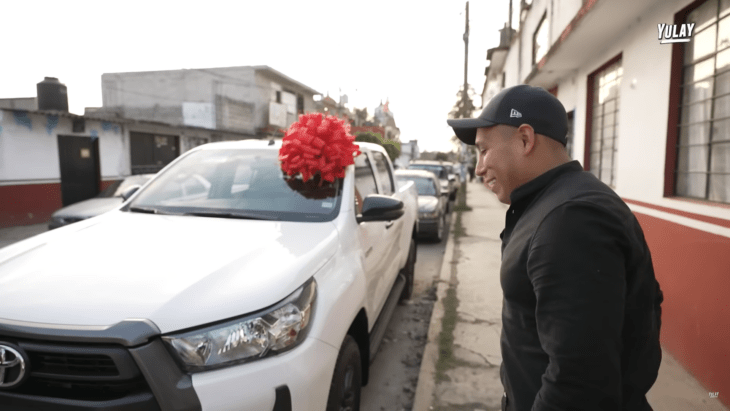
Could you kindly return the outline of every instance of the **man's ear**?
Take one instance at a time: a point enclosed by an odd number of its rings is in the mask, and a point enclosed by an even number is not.
[[[523,124],[517,128],[517,135],[523,154],[528,155],[534,152],[535,148],[536,140],[536,136],[534,130],[529,124]]]

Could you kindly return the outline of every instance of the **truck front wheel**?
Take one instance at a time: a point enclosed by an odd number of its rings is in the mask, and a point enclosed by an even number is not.
[[[359,347],[352,336],[347,335],[344,340],[337,358],[329,395],[326,411],[359,411],[360,407],[361,381],[362,373]]]

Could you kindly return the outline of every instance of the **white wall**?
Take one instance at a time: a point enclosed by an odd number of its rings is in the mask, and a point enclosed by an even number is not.
[[[93,135],[98,133],[99,139],[100,170],[102,180],[115,180],[131,174],[130,142],[128,133],[123,125],[108,122],[86,121],[86,133],[72,133],[68,135]]]
[[[586,86],[586,82],[584,78],[575,75],[563,81],[558,84],[558,98],[564,106],[567,112],[574,111],[574,125],[572,149],[572,158],[580,161],[583,165],[585,141],[585,128],[586,118],[585,114]]]
[[[56,132],[46,133],[45,117],[26,115],[30,122],[28,126],[18,123],[12,111],[0,110],[0,160],[0,183],[9,183],[16,180],[50,180],[47,182],[57,182],[60,177],[60,173]],[[59,118],[58,129],[70,129],[71,125],[70,120]]]
[[[518,76],[518,60],[519,38],[513,42],[509,51],[507,55],[503,69],[505,76],[505,88],[514,86],[523,83],[522,80]]]
[[[86,121],[84,133],[72,133],[72,119],[57,116],[57,122],[49,121],[49,116],[39,114],[25,113],[29,123],[19,122],[12,111],[0,110],[0,184],[18,184],[24,182],[60,182],[60,166],[57,139],[58,135],[98,136],[99,140],[99,150],[102,179],[112,179],[129,174],[128,140],[121,125],[96,121]]]
[[[563,31],[576,15],[582,6],[583,4],[583,0],[550,0],[550,5],[548,13],[548,19],[550,19],[550,43],[553,44],[558,40]]]
[[[582,163],[585,137],[587,83],[588,75],[621,52],[622,58],[623,75],[620,90],[616,191],[622,196],[646,201],[662,197],[663,193],[666,146],[669,86],[669,78],[671,66],[671,46],[659,44],[656,34],[656,22],[673,21],[674,13],[682,7],[675,4],[663,4],[641,17],[641,22],[628,29],[623,36],[597,46],[607,49],[588,66],[580,67],[572,94],[569,90],[573,84],[566,80],[559,86],[559,96],[566,106],[573,105],[577,110],[574,154]],[[636,87],[631,86],[636,79]]]

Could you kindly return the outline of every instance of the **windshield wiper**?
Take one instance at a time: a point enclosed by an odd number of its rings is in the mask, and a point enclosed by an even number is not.
[[[147,213],[151,214],[155,214],[159,213],[159,210],[153,208],[139,207],[130,207],[127,211],[134,212]]]
[[[190,216],[211,217],[226,218],[243,219],[256,220],[276,220],[276,218],[254,214],[235,213],[229,212],[189,212],[182,215]]]
[[[173,213],[165,212],[154,208],[148,207],[129,207],[128,211],[133,212],[146,213],[151,214],[170,215],[174,215]]]

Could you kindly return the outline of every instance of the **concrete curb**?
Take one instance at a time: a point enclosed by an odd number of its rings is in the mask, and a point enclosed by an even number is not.
[[[439,356],[438,340],[442,327],[442,321],[444,314],[443,300],[446,296],[451,280],[451,268],[454,252],[453,230],[456,212],[452,212],[448,238],[444,256],[439,276],[436,293],[437,300],[434,305],[427,335],[427,343],[423,353],[415,396],[412,411],[428,411],[432,405],[435,388],[436,366]]]

